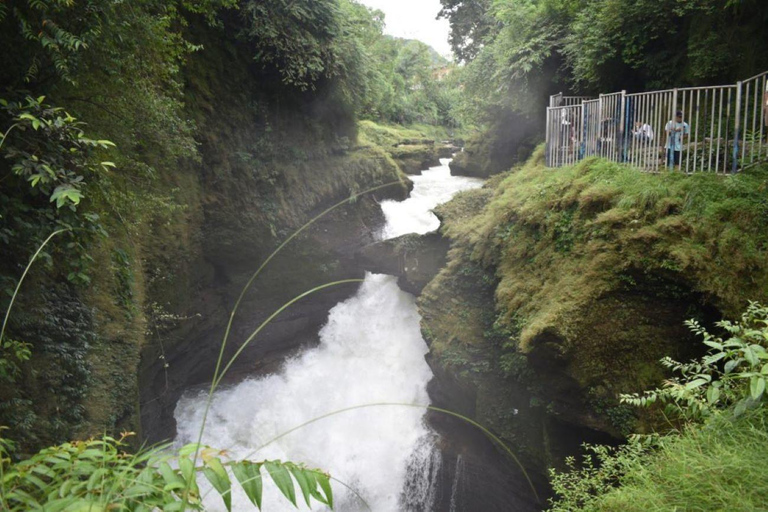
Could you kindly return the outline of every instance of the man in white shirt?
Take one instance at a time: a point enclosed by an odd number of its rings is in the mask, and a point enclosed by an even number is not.
[[[665,129],[667,135],[666,150],[667,165],[670,167],[674,166],[679,169],[681,165],[681,156],[684,139],[690,134],[690,128],[689,124],[683,121],[683,111],[677,111],[675,120],[671,120],[666,124]]]

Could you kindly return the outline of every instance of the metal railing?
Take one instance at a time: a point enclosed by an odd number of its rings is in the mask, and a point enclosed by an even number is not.
[[[558,94],[550,97],[546,120],[547,166],[554,167],[569,165],[589,156],[598,156],[617,162],[625,163],[653,173],[666,168],[675,168],[687,173],[701,172],[730,173],[742,170],[768,159],[768,71],[734,85],[682,88],[629,94],[625,91],[601,95],[596,99]],[[677,112],[683,113],[678,121]]]
[[[591,97],[585,96],[564,96],[562,92],[555,95],[550,95],[550,100],[549,107],[561,107],[572,106],[581,104],[582,101],[592,99]]]

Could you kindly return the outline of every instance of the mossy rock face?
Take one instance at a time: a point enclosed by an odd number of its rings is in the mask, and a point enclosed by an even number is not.
[[[432,365],[440,365],[444,380],[459,379],[463,404],[472,395],[477,420],[486,423],[542,460],[557,461],[552,437],[566,425],[583,433],[602,432],[617,437],[652,427],[632,409],[619,403],[618,394],[639,391],[658,385],[665,376],[658,359],[667,356],[685,360],[700,353],[701,345],[683,323],[691,317],[709,325],[724,315],[738,315],[748,300],[765,301],[768,296],[768,203],[763,195],[768,186],[768,169],[760,168],[732,177],[669,174],[651,175],[593,158],[571,168],[545,169],[540,149],[524,167],[490,179],[484,189],[462,193],[436,211],[443,222],[441,233],[452,241],[447,267],[426,287],[419,302],[425,332],[429,334]],[[526,424],[510,413],[528,392],[528,400],[543,417]],[[474,280],[475,287],[459,284]]]
[[[433,141],[429,144],[403,144],[389,150],[392,157],[399,165],[402,171],[408,174],[420,174],[422,171],[440,165],[438,150]]]

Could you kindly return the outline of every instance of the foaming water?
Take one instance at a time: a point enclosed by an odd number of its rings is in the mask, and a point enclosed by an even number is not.
[[[375,512],[434,509],[434,482],[441,463],[439,452],[434,448],[434,436],[425,425],[423,408],[383,406],[353,410],[322,419],[263,447],[274,438],[299,425],[329,413],[353,406],[378,403],[428,404],[427,384],[433,375],[423,356],[429,351],[420,333],[420,320],[413,297],[399,289],[393,276],[368,274],[356,295],[331,309],[327,324],[319,331],[320,344],[287,361],[279,373],[247,381],[215,393],[205,430],[204,443],[227,451],[232,459],[288,460],[327,470],[336,478],[353,487]],[[445,164],[414,178],[413,198],[401,202],[387,201],[382,204],[388,223],[381,237],[388,238],[411,232],[424,233],[439,226],[439,222],[429,210],[461,190],[480,186],[480,180],[451,177]],[[184,395],[177,405],[178,445],[196,441],[207,396],[202,393]],[[366,510],[358,498],[338,484],[333,486],[338,512]],[[296,510],[281,497],[270,481],[265,484],[264,509],[271,511]],[[253,508],[237,485],[233,488],[233,510],[249,510]],[[213,491],[205,500],[210,510],[225,510],[221,498]],[[313,510],[326,510],[322,505]]]
[[[391,200],[383,201],[381,206],[386,218],[386,224],[381,233],[382,239],[388,239],[411,233],[424,234],[439,228],[440,223],[438,219],[431,211],[435,207],[450,200],[455,194],[461,191],[481,187],[483,183],[481,179],[465,177],[451,176],[448,165],[451,159],[440,159],[441,166],[432,168],[424,172],[419,176],[410,176],[415,186],[409,198],[401,202]]]

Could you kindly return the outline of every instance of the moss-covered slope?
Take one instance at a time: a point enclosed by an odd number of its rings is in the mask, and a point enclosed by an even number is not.
[[[693,316],[706,322],[724,313],[735,316],[749,300],[765,300],[768,293],[768,171],[758,168],[733,177],[663,173],[655,176],[594,158],[571,168],[545,169],[540,148],[526,165],[491,181],[485,189],[465,193],[441,209],[443,234],[453,241],[447,268],[426,288],[420,302],[434,365],[474,392],[478,417],[545,458],[548,449],[555,449],[554,426],[566,423],[619,435],[639,426],[631,410],[617,404],[617,394],[648,388],[663,377],[656,361],[665,355],[686,358],[696,347],[682,323]]]

